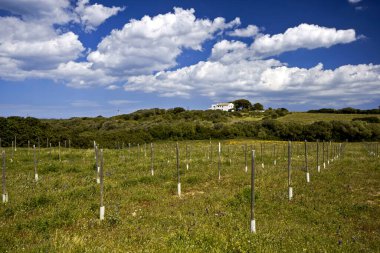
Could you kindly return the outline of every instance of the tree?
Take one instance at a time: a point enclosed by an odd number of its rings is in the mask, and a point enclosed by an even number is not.
[[[264,110],[264,106],[263,105],[259,103],[255,103],[252,108],[253,110],[257,110],[260,111]]]
[[[236,100],[232,102],[234,105],[236,111],[239,111],[244,109],[249,110],[253,107],[252,106],[251,102],[245,99],[238,99],[240,100]]]

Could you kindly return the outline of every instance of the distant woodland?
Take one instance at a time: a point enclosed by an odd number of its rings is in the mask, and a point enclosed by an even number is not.
[[[78,117],[67,119],[38,119],[30,117],[0,117],[0,130],[1,146],[11,146],[16,136],[18,146],[27,146],[29,139],[31,145],[39,145],[44,148],[50,143],[56,147],[59,141],[62,146],[70,140],[71,147],[85,148],[90,147],[95,139],[102,147],[119,148],[130,143],[134,145],[163,140],[186,140],[219,139],[248,138],[267,140],[305,140],[313,141],[317,140],[352,141],[380,141],[380,125],[378,117],[369,115],[349,121],[320,121],[309,124],[303,124],[292,122],[281,122],[277,119],[289,113],[286,109],[268,109],[263,112],[252,110],[245,110],[229,112],[206,110],[188,110],[178,107],[171,109],[158,109],[158,108],[139,110],[133,113],[120,115],[108,118],[100,116],[92,118],[86,117]]]

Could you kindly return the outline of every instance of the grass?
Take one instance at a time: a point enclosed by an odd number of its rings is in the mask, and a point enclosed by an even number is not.
[[[99,186],[96,182],[95,165],[93,150],[63,150],[60,162],[56,149],[50,157],[48,150],[40,150],[38,170],[40,181],[34,182],[33,156],[24,149],[19,149],[15,152],[12,164],[7,158],[7,188],[10,202],[0,205],[0,252],[52,252],[56,251],[75,252],[257,252],[380,252],[380,221],[378,217],[380,210],[380,163],[378,157],[370,156],[362,143],[347,143],[343,157],[335,160],[318,174],[316,170],[316,143],[308,143],[311,183],[306,183],[302,143],[293,143],[292,177],[294,190],[294,200],[287,201],[287,160],[284,156],[286,142],[255,142],[251,140],[223,141],[221,177],[219,182],[217,167],[217,143],[213,142],[212,163],[208,141],[180,142],[182,198],[177,197],[177,184],[174,143],[168,142],[155,144],[154,176],[150,176],[150,152],[148,146],[145,157],[144,145],[140,151],[135,147],[130,150],[105,150],[105,221],[99,221]],[[250,174],[244,171],[245,164],[242,147],[245,143],[256,150],[256,212],[257,234],[249,232]],[[190,169],[186,171],[185,154],[185,145],[190,145],[191,154]],[[262,143],[264,154],[259,153]],[[276,157],[272,154],[276,144]],[[278,165],[272,165],[275,158]]]
[[[279,118],[278,120],[281,122],[294,122],[304,124],[308,124],[319,121],[331,121],[335,120],[344,121],[352,121],[353,118],[363,118],[367,117],[372,116],[380,118],[380,115],[376,115],[356,114],[340,114],[318,113],[314,113],[296,112],[292,112],[292,113]]]

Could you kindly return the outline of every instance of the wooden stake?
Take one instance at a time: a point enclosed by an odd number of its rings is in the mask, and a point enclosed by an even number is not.
[[[154,173],[154,158],[153,147],[153,143],[151,143],[151,174],[153,177]]]
[[[2,151],[2,161],[3,159],[2,168],[2,201],[3,203],[7,203],[8,201],[8,194],[6,190],[6,158],[5,151]]]
[[[37,165],[38,161],[37,162],[36,150],[35,145],[33,145],[34,153],[34,170],[35,178],[35,182],[38,182],[39,177],[38,179]]]
[[[307,143],[306,139],[304,143],[305,151],[305,159],[306,175],[306,180],[308,184],[310,181],[310,176],[308,166],[308,160],[307,147]]]
[[[329,159],[329,146],[327,143],[326,148],[326,152],[327,164],[328,166],[330,162]]]
[[[11,160],[11,163],[13,163],[14,151],[14,141],[12,141],[12,146],[11,150],[12,150],[10,162]]]
[[[323,168],[325,169],[326,168],[325,159],[325,142],[323,139],[322,148],[322,156]]]
[[[263,155],[263,143],[261,143],[261,158],[262,166],[261,164],[262,168],[264,168],[264,164]]]
[[[104,220],[105,211],[104,202],[104,175],[103,173],[104,169],[103,165],[104,165],[103,153],[103,149],[101,149],[100,152],[100,220]]]
[[[179,150],[178,141],[176,144],[176,157],[177,173],[177,178],[178,182],[176,183],[178,183],[177,188],[178,196],[181,197],[181,190],[180,173],[180,169],[179,154]]]
[[[288,141],[288,196],[289,200],[292,200],[293,196],[293,190],[291,182],[291,143],[292,142]]]
[[[247,144],[244,145],[244,149],[245,163],[245,171],[247,174],[248,170],[247,157]]]
[[[186,170],[189,170],[189,148],[187,144],[186,145]]]
[[[219,141],[218,150],[218,180],[222,179],[221,178],[221,144]]]
[[[252,233],[256,233],[256,227],[254,207],[255,207],[255,190],[254,192],[255,186],[254,188],[255,184],[255,152],[256,151],[252,150],[251,157],[251,224],[250,229]]]
[[[100,184],[100,165],[99,150],[96,144],[95,146],[95,152],[96,168],[96,180],[97,184]]]
[[[317,167],[317,171],[320,172],[319,157],[319,140],[317,140],[317,144],[316,155],[317,156],[316,159]]]
[[[96,160],[96,154],[97,156],[96,149],[97,145],[96,144],[95,139],[93,142],[94,152],[95,158]]]

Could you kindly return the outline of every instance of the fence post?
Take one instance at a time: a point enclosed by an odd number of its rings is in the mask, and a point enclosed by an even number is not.
[[[252,150],[251,157],[251,224],[250,229],[252,233],[256,233],[256,225],[254,212],[255,200],[255,193],[254,189],[255,189],[254,185],[255,177],[255,152],[256,151]]]
[[[247,154],[247,144],[244,145],[244,149],[245,163],[245,172],[249,171],[248,170]]]
[[[37,163],[36,150],[35,145],[33,145],[34,153],[34,167],[35,181],[38,182],[38,176],[37,167]]]
[[[103,149],[101,149],[100,152],[100,220],[104,220],[105,211],[104,200],[104,178],[103,167],[104,163],[103,154]]]
[[[178,182],[177,188],[178,196],[181,197],[181,188],[180,175],[180,171],[179,156],[179,152],[178,141],[176,144],[176,156],[177,172],[177,184]]]
[[[3,159],[2,168],[2,201],[3,203],[7,203],[8,201],[8,194],[6,190],[6,158],[5,151],[2,151],[2,161]]]
[[[310,181],[310,176],[308,166],[308,160],[307,147],[307,143],[306,139],[304,143],[305,155],[305,159],[306,175],[306,180],[308,184]]]
[[[316,151],[317,155],[316,159],[317,163],[317,171],[320,172],[319,157],[319,140],[317,140],[317,150]]]
[[[291,182],[291,143],[292,142],[288,141],[288,197],[290,201],[293,197],[293,190]]]
[[[153,147],[153,143],[151,143],[150,147],[151,145],[151,174],[153,177],[154,173],[154,158]]]
[[[222,179],[221,178],[221,144],[219,141],[218,150],[218,180]]]
[[[186,143],[186,170],[190,169],[189,168],[189,157],[188,150],[188,146]]]

